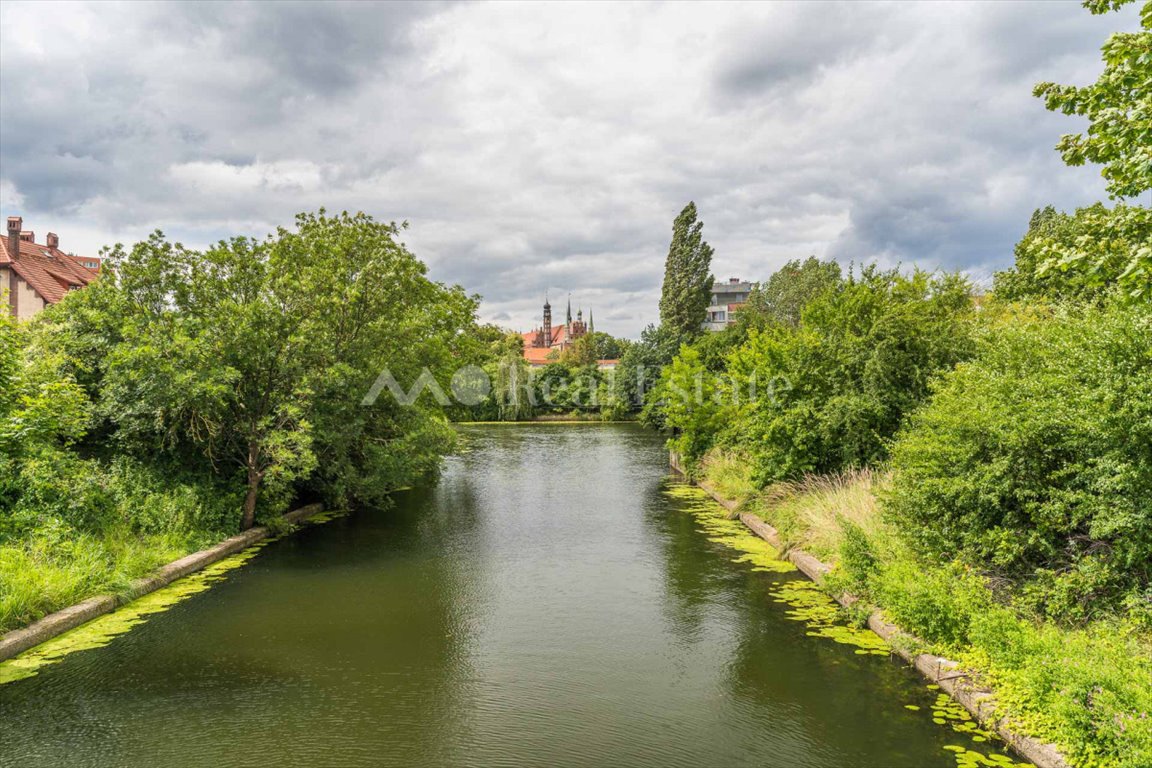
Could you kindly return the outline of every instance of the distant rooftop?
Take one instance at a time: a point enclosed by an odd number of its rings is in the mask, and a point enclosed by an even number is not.
[[[746,292],[751,291],[753,284],[747,281],[743,281],[739,278],[733,277],[725,281],[716,281],[712,289],[714,293],[723,293]]]

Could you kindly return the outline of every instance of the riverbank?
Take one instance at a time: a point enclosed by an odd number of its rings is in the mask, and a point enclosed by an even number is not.
[[[714,453],[700,466],[698,483],[749,527],[775,545],[857,617],[890,642],[894,649],[935,681],[1037,765],[1108,766],[1143,766],[1152,751],[1152,730],[1148,719],[1152,701],[1152,655],[1146,638],[1119,624],[1104,621],[1079,627],[1060,626],[1020,614],[991,591],[979,575],[954,565],[930,566],[906,548],[881,516],[876,492],[886,478],[862,472],[757,490],[735,456]]]
[[[226,539],[208,548],[182,556],[157,569],[149,575],[132,581],[123,589],[111,594],[97,594],[67,607],[56,610],[24,627],[14,629],[0,636],[0,661],[4,661],[117,608],[247,548],[275,534],[286,527],[302,522],[322,511],[322,504],[310,504],[283,515],[275,527],[258,526]]]

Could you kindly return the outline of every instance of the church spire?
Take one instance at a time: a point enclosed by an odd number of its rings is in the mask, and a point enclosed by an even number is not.
[[[543,306],[543,323],[538,346],[543,347],[549,347],[552,343],[551,314],[551,306],[548,300],[546,291],[545,302]]]
[[[595,332],[594,330],[594,326],[593,311],[591,307],[589,313],[588,326],[588,330],[590,334]]]
[[[566,323],[570,325],[572,321],[571,304],[570,293],[568,296],[567,310],[566,317]]]

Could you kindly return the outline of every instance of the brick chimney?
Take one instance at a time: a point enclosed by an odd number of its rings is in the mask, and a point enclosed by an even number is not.
[[[20,239],[27,242],[34,243],[34,232],[29,230],[20,232]]]
[[[22,218],[17,216],[9,216],[7,222],[8,250],[11,258],[15,258],[19,251],[19,243],[22,226]]]
[[[46,237],[46,244],[49,249],[59,249],[59,236],[55,233],[49,232]]]
[[[8,238],[7,247],[9,258],[14,261],[18,258],[20,234],[22,226],[22,217],[13,216],[7,218],[7,232]],[[18,283],[15,269],[8,268],[9,286],[1,286],[9,289],[8,302],[11,315],[18,317]]]

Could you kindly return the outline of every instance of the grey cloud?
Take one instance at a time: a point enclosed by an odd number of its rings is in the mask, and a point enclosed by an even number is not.
[[[484,294],[483,317],[526,330],[536,323],[544,290],[596,309],[597,328],[633,336],[654,319],[673,217],[690,198],[700,209],[718,275],[762,279],[786,260],[815,253],[844,261],[873,259],[984,272],[1004,266],[1032,208],[1050,203],[1069,208],[1103,197],[1097,168],[1066,169],[1051,147],[1076,121],[1047,113],[1029,93],[1034,80],[1081,81],[1094,78],[1106,33],[1135,22],[1135,10],[1094,18],[1074,4],[871,4],[653,5],[143,4],[57,6],[7,1],[0,6],[0,191],[35,230],[52,229],[81,252],[160,228],[194,246],[234,233],[260,235],[307,209],[358,210],[413,224],[403,238],[429,264],[432,277]]]
[[[850,58],[861,51],[884,42],[883,32],[890,9],[858,3],[841,2],[821,5],[821,14],[797,5],[785,6],[782,13],[750,22],[743,20],[727,29],[727,50],[718,61],[715,77],[716,89],[722,97],[738,101],[749,98],[760,98],[797,84],[810,82],[820,68],[830,66]]]

